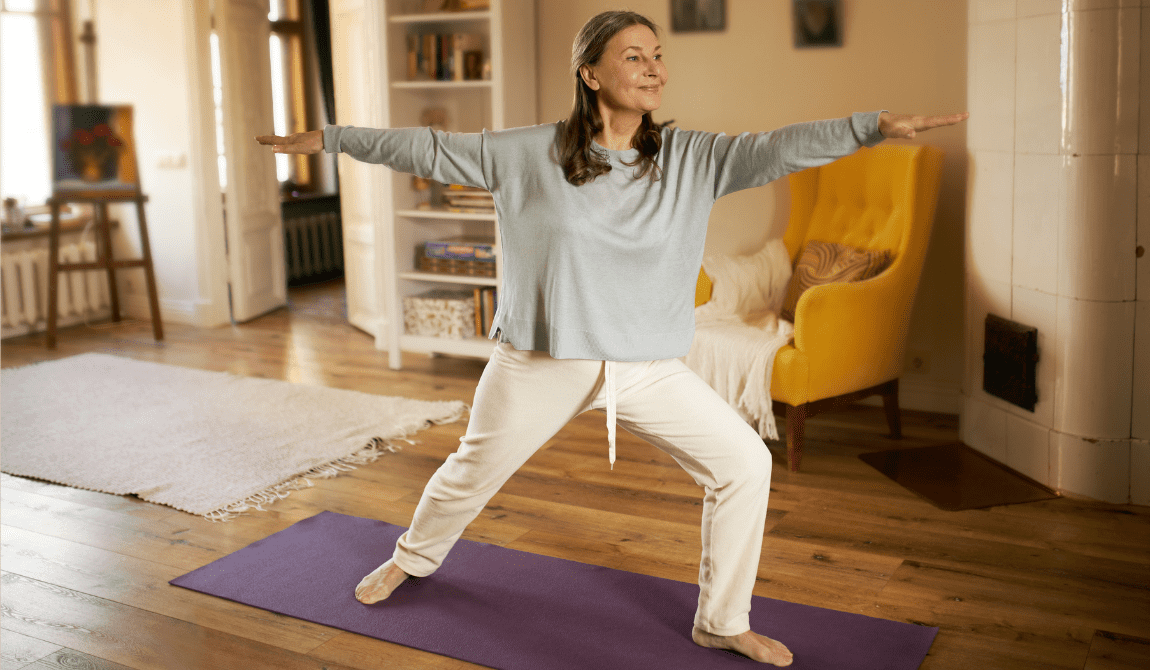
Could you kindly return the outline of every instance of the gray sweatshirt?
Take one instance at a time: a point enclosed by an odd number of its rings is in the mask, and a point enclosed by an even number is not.
[[[499,225],[504,277],[491,331],[516,349],[546,351],[553,357],[614,361],[643,361],[682,357],[690,350],[694,330],[694,290],[704,251],[705,234],[711,208],[720,196],[765,184],[790,173],[830,162],[881,141],[877,111],[844,118],[790,125],[771,132],[727,135],[665,127],[658,159],[660,179],[635,178],[636,149],[617,151],[595,146],[608,156],[613,170],[578,188],[567,182],[556,156],[557,123],[478,133],[448,133],[427,128],[375,129],[329,125],[323,130],[325,150],[437,181],[484,188],[493,194]]]

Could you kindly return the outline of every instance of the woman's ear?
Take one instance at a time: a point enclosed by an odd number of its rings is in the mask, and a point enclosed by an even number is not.
[[[589,65],[584,65],[579,68],[580,76],[586,85],[593,91],[598,91],[600,87],[600,84],[595,76],[594,72]]]

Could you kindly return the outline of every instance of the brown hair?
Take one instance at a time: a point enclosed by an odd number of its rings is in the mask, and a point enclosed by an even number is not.
[[[608,11],[599,14],[589,20],[578,33],[573,44],[571,65],[575,80],[575,91],[573,107],[570,117],[561,124],[558,136],[558,155],[568,182],[579,187],[612,169],[606,155],[593,147],[593,139],[603,128],[603,122],[598,109],[596,93],[581,79],[580,68],[585,65],[594,65],[602,56],[609,41],[622,30],[634,25],[643,25],[658,34],[656,25],[647,17],[632,11]],[[661,130],[665,124],[654,123],[650,113],[645,113],[632,142],[632,147],[639,150],[639,157],[635,162],[625,164],[640,166],[635,178],[641,178],[649,174],[655,179],[659,179],[660,171],[655,159],[661,147]]]

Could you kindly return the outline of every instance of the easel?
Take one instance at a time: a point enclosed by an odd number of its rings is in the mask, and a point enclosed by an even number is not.
[[[56,345],[56,330],[58,314],[58,283],[61,273],[74,271],[107,270],[111,311],[113,321],[120,321],[120,310],[118,290],[115,278],[115,269],[141,267],[145,272],[154,337],[157,341],[163,339],[163,331],[144,209],[147,196],[136,192],[131,194],[99,195],[79,195],[57,194],[47,200],[51,210],[51,220],[49,232],[49,263],[47,321],[47,347],[53,349]],[[59,263],[60,208],[64,203],[85,203],[94,205],[95,224],[97,231],[97,258],[96,262],[72,263]],[[113,260],[111,233],[107,208],[109,202],[136,202],[142,252],[142,258],[130,260]]]

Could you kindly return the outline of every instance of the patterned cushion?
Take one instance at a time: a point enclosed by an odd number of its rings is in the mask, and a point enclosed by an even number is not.
[[[864,251],[836,243],[809,241],[804,248],[794,269],[780,315],[784,319],[793,322],[798,301],[803,292],[814,286],[836,282],[860,281],[876,276],[888,267],[893,259],[893,254],[890,250]]]

